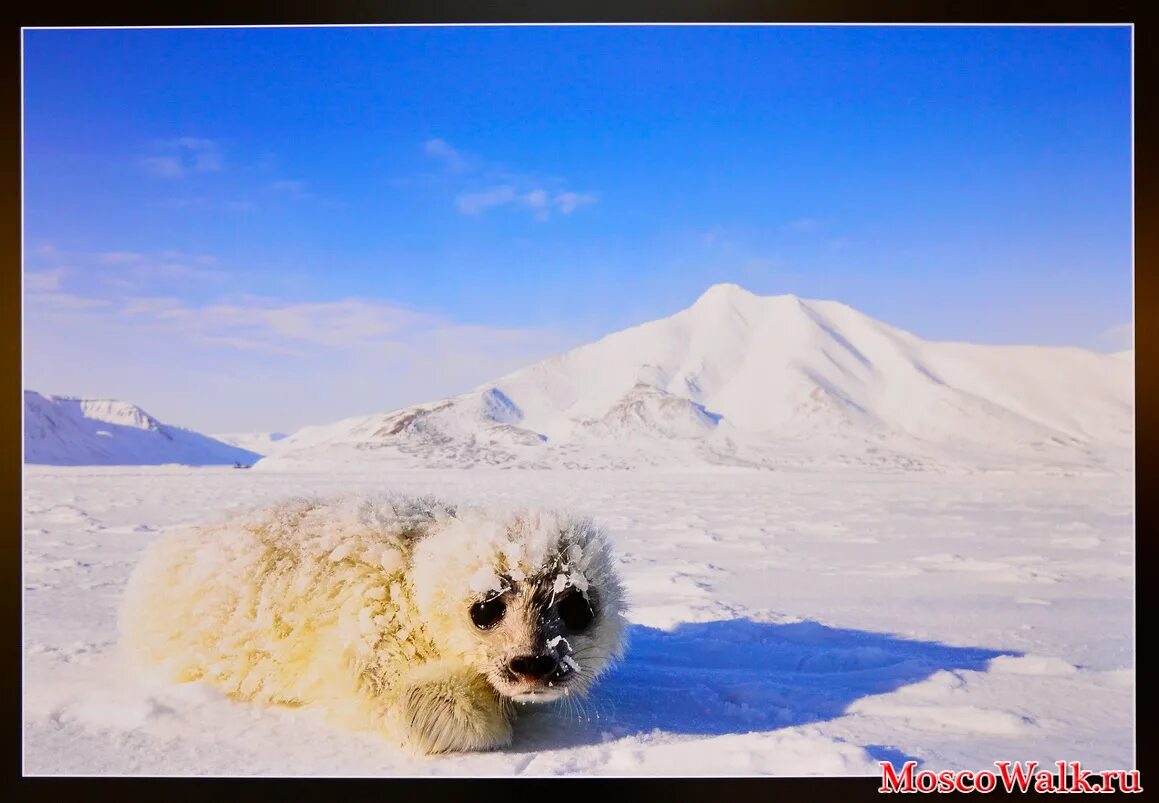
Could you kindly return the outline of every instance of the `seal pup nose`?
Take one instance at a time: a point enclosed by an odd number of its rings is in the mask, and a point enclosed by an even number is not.
[[[541,680],[549,676],[557,670],[559,665],[558,661],[553,655],[529,655],[513,658],[509,663],[509,669],[514,675],[533,680]]]

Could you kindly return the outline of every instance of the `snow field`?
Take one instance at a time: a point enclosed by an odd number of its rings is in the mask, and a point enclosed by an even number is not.
[[[1097,768],[1133,767],[1133,480],[1128,477],[878,475],[853,471],[667,471],[343,470],[340,465],[287,473],[162,466],[134,468],[27,467],[24,497],[24,772],[192,775],[741,775],[876,774],[878,758],[916,758],[928,769],[987,767],[996,759],[1076,760]],[[366,493],[385,489],[488,502],[564,506],[592,514],[610,532],[629,597],[630,644],[626,659],[585,699],[525,710],[509,751],[416,760],[396,752],[373,735],[340,731],[309,709],[263,708],[231,702],[202,684],[162,685],[123,661],[117,649],[116,608],[124,583],[147,542],[168,529],[216,517],[225,509],[263,504],[297,493]]]

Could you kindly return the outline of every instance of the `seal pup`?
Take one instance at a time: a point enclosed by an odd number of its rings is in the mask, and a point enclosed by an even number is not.
[[[235,699],[271,704],[323,706],[331,718],[354,727],[378,729],[396,743],[419,753],[494,749],[510,744],[516,703],[544,702],[584,693],[624,648],[623,594],[606,537],[589,519],[551,511],[521,510],[506,513],[446,504],[433,498],[382,497],[366,499],[297,499],[162,536],[151,544],[127,584],[120,611],[124,646],[176,682],[207,680]]]

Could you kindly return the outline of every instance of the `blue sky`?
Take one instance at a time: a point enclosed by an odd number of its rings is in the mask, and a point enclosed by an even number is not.
[[[925,338],[1077,346],[1109,351],[1132,345],[1130,29],[1122,27],[987,28],[634,26],[30,31],[24,33],[25,385],[43,392],[121,397],[140,404],[163,420],[207,431],[292,429],[460,392],[539,358],[686,307],[709,285],[729,280],[759,293],[836,299]]]

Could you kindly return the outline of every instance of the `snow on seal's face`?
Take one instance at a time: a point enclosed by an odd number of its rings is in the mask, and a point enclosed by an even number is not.
[[[502,696],[517,702],[544,702],[584,691],[623,649],[622,591],[613,569],[609,548],[601,533],[589,521],[550,513],[520,512],[502,521],[460,508],[456,516],[443,518],[428,537],[415,546],[412,570],[414,602],[428,627],[439,634],[440,649],[453,654],[482,674]]]

